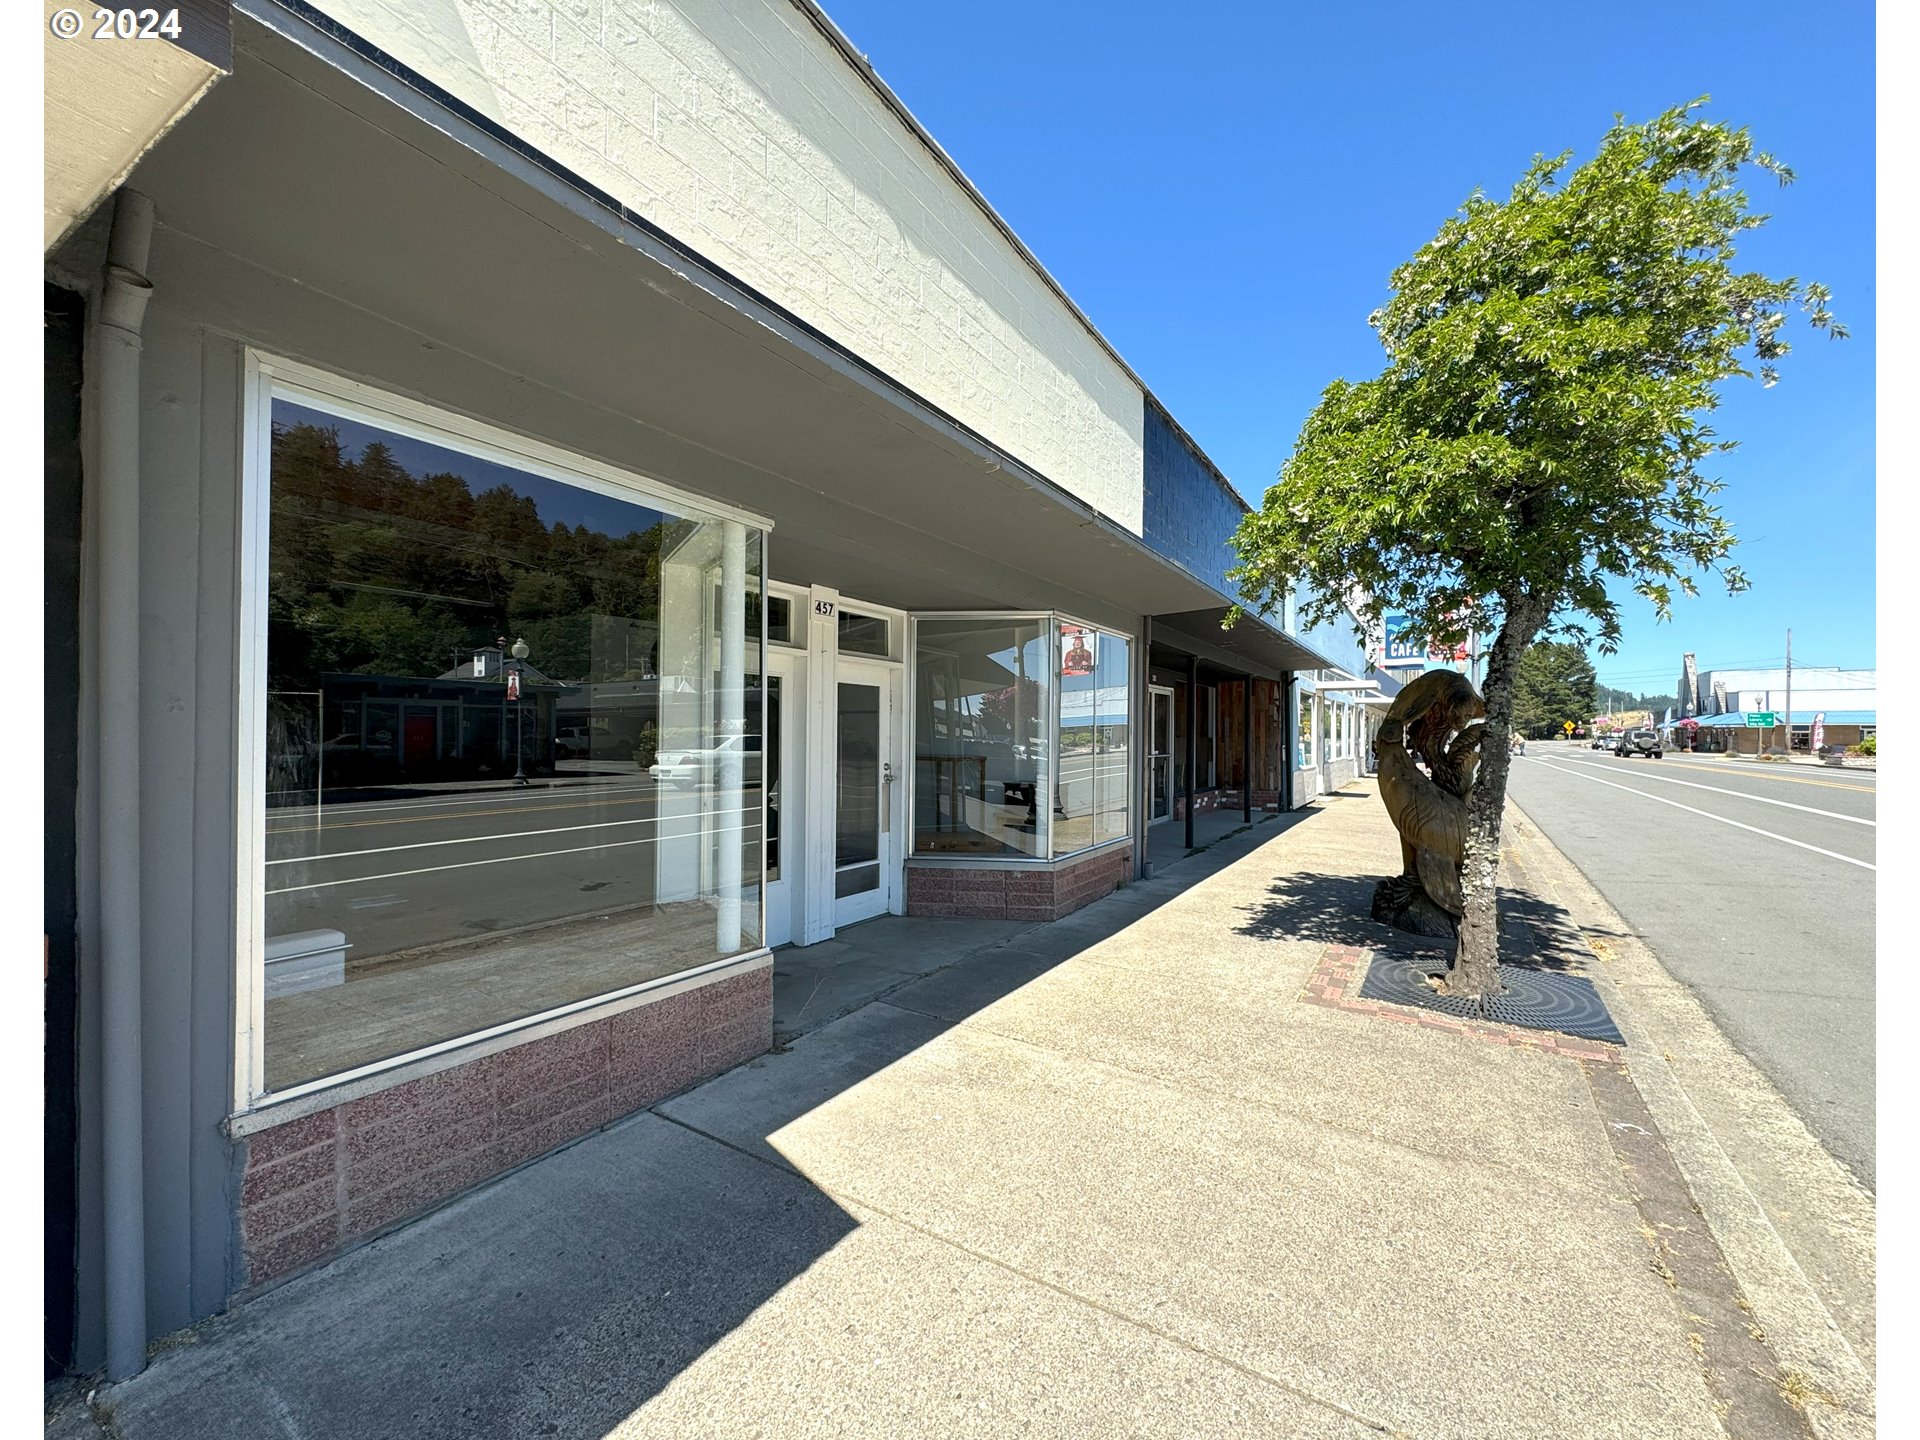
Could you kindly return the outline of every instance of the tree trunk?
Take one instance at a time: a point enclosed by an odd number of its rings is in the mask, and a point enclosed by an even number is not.
[[[1515,680],[1520,659],[1545,617],[1537,603],[1526,597],[1504,596],[1506,615],[1491,651],[1483,690],[1486,712],[1478,773],[1469,799],[1462,880],[1463,909],[1454,964],[1446,979],[1446,994],[1479,1000],[1499,994],[1497,881],[1501,827],[1509,770]]]

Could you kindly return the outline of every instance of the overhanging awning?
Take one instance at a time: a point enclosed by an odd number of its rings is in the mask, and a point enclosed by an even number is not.
[[[1224,668],[1276,679],[1285,672],[1337,668],[1334,663],[1289,634],[1253,616],[1244,614],[1230,629],[1221,629],[1229,607],[1214,607],[1152,616],[1154,639]]]

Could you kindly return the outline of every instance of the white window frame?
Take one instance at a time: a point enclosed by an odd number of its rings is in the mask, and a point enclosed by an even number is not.
[[[232,1111],[236,1118],[337,1089],[366,1090],[369,1078],[420,1070],[422,1061],[472,1047],[479,1051],[511,1032],[564,1030],[573,1016],[622,1005],[655,990],[682,988],[703,974],[746,967],[768,954],[765,946],[437,1042],[269,1093],[265,1089],[265,807],[267,631],[272,404],[276,398],[614,498],[659,507],[702,520],[736,520],[767,535],[773,527],[769,518],[695,494],[652,476],[611,465],[453,411],[337,375],[321,368],[248,348],[243,373],[236,658],[235,985]],[[764,849],[757,889],[764,896]]]

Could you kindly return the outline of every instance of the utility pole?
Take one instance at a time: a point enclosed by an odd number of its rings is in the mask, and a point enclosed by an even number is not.
[[[1792,667],[1791,652],[1791,627],[1787,631],[1786,644],[1785,707],[1784,722],[1786,729],[1786,757],[1791,760],[1792,741],[1791,682]]]

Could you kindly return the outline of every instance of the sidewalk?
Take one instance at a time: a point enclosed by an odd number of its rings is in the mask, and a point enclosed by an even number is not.
[[[118,1440],[270,1436],[1074,1436],[1763,1437],[1806,1434],[1689,1204],[1626,1071],[1656,1058],[1397,1010],[1346,1006],[1327,977],[1393,936],[1365,918],[1373,879],[1395,865],[1398,847],[1369,782],[1209,849],[1056,924],[1014,932],[688,1094],[614,1126],[170,1342],[143,1375],[96,1397]],[[1560,906],[1516,887],[1516,943],[1557,946],[1567,934]]]

